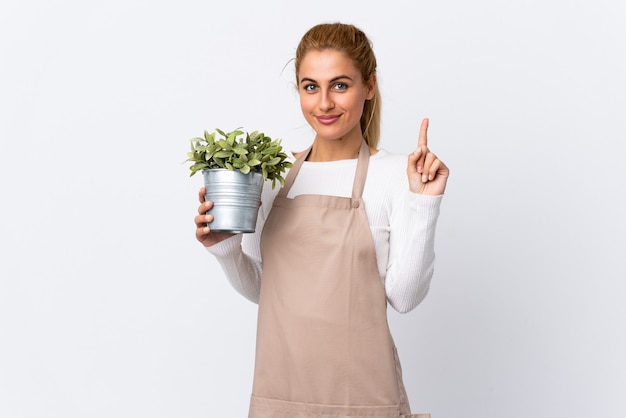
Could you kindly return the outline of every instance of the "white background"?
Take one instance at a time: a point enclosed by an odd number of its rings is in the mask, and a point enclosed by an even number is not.
[[[256,307],[230,289],[216,263],[195,240],[193,220],[201,177],[189,177],[185,160],[189,138],[215,128],[261,129],[293,150],[302,149],[313,138],[300,113],[290,62],[301,35],[313,24],[330,21],[353,23],[368,32],[377,53],[384,107],[382,147],[401,154],[413,151],[421,118],[431,118],[430,146],[452,169],[437,234],[437,268],[428,298],[408,315],[389,313],[414,411],[430,411],[434,417],[626,417],[625,243],[623,146],[626,116],[626,3],[619,1],[392,1],[240,2],[110,0],[106,2],[3,0],[0,13],[0,418],[65,417],[246,417],[252,377]]]

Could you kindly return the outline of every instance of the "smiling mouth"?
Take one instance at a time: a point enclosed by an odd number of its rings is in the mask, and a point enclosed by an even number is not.
[[[325,125],[329,125],[333,123],[339,119],[340,115],[319,115],[321,116],[316,116],[316,118],[320,123]]]

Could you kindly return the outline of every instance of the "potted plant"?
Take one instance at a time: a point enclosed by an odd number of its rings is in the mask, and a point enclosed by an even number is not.
[[[207,212],[213,215],[215,220],[210,225],[212,231],[239,233],[254,233],[264,180],[271,180],[273,189],[277,182],[283,187],[285,180],[282,174],[292,165],[282,147],[280,139],[272,140],[269,136],[257,131],[249,133],[239,129],[226,133],[218,128],[212,132],[204,131],[204,137],[191,138],[191,150],[188,154],[187,162],[193,163],[190,168],[192,176],[200,170],[203,174],[206,191],[205,199],[213,201],[213,208]]]

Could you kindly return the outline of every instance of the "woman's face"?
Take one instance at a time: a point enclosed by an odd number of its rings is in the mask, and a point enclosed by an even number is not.
[[[374,86],[367,86],[363,83],[361,74],[349,58],[345,57],[343,53],[330,49],[309,51],[301,61],[298,80],[300,101],[303,114],[307,121],[317,134],[316,138],[328,140],[347,140],[362,141],[360,122],[365,100],[371,99],[374,94]]]

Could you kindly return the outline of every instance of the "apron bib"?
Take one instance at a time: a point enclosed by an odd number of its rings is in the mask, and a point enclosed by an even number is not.
[[[317,195],[301,195],[289,200],[287,194],[311,148],[295,162],[287,177],[285,187],[279,191],[263,230],[261,244],[263,271],[259,305],[254,379],[249,418],[257,418],[426,417],[430,415],[411,415],[395,346],[388,327],[386,294],[378,272],[375,248],[362,198],[369,160],[369,147],[362,141],[351,198]]]

